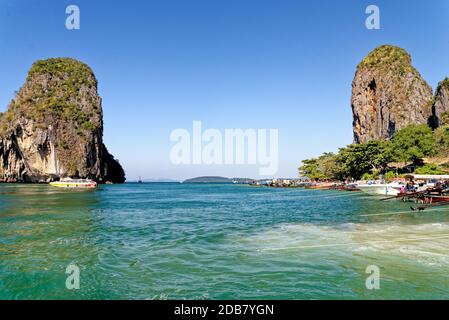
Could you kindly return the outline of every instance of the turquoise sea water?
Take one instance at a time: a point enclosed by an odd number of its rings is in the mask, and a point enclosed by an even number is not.
[[[240,185],[178,184],[163,183],[100,186],[97,191],[68,191],[41,185],[0,184],[0,299],[320,299],[431,299],[445,299],[449,297],[449,207],[412,214],[407,203],[383,202],[362,193],[292,189],[259,188]],[[72,263],[80,267],[80,290],[66,289],[66,267]],[[380,290],[368,290],[365,285],[368,265],[377,265],[380,270]]]

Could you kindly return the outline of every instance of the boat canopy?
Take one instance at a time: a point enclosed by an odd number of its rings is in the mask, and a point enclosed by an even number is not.
[[[407,177],[411,177],[417,180],[449,180],[449,175],[424,175],[414,174],[411,174],[406,176]]]

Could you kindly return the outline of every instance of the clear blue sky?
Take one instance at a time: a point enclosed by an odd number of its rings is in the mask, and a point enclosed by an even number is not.
[[[169,162],[170,132],[177,128],[191,129],[193,120],[201,120],[206,128],[279,128],[280,156],[280,170],[277,176],[295,176],[301,159],[318,155],[325,151],[333,151],[352,142],[352,117],[350,107],[351,83],[357,63],[370,51],[380,44],[393,44],[403,47],[412,55],[415,66],[433,87],[449,73],[449,0],[423,1],[367,1],[345,0],[336,1],[194,0],[103,1],[96,0],[50,1],[0,0],[0,36],[1,42],[0,111],[5,110],[15,91],[20,88],[33,61],[41,58],[68,56],[84,61],[92,67],[99,81],[99,92],[103,99],[105,127],[104,138],[106,145],[124,166],[130,180],[140,175],[146,178],[184,178],[201,175],[248,176],[257,177],[258,166],[174,166]],[[70,4],[79,5],[81,12],[81,30],[69,31],[65,28],[65,7]],[[370,4],[379,5],[381,12],[381,30],[366,30],[365,25],[365,8]]]

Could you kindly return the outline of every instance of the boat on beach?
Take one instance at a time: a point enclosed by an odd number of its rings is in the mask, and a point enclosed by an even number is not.
[[[425,197],[425,203],[429,204],[436,203],[449,203],[449,196],[447,195],[429,195]]]
[[[356,187],[357,189],[368,194],[380,196],[396,196],[402,191],[400,190],[404,187],[400,183],[394,182],[395,183],[385,184],[358,184]]]
[[[64,178],[59,181],[52,182],[51,181],[50,186],[61,188],[73,188],[88,189],[92,189],[97,187],[97,183],[94,181],[90,179],[80,179]]]
[[[382,201],[386,200],[395,199],[401,200],[405,202],[414,202],[421,205],[417,207],[410,207],[414,211],[423,211],[430,208],[449,206],[449,175],[407,175],[406,178],[409,179],[409,184],[411,183],[413,187],[411,190],[402,190],[396,195],[389,196],[382,199]]]

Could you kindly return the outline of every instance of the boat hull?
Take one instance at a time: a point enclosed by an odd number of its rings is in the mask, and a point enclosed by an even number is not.
[[[80,183],[70,182],[53,182],[49,184],[51,185],[51,186],[59,188],[67,188],[72,189],[70,188],[81,189],[93,189],[97,187],[97,186],[96,182],[91,182],[83,183],[85,182]]]
[[[396,196],[400,193],[400,189],[395,188],[389,185],[358,185],[357,188],[361,191],[371,195],[380,196]]]
[[[445,202],[449,202],[449,196],[426,196],[425,198],[425,202],[428,203],[436,203]]]

